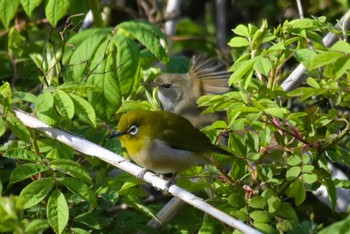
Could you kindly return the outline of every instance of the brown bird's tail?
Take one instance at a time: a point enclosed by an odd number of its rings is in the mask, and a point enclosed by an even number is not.
[[[192,79],[194,83],[200,82],[201,90],[203,92],[202,95],[207,94],[220,94],[225,93],[232,90],[232,88],[228,86],[228,82],[231,72],[228,72],[225,64],[214,57],[208,59],[206,53],[201,53],[193,56],[190,62],[189,70],[189,74]]]

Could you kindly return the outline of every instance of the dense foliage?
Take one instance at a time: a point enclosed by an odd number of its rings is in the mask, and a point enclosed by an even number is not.
[[[162,61],[171,72],[185,72],[189,58],[167,56],[167,39],[160,29],[160,25],[153,24],[140,17],[118,22],[115,27],[106,27],[98,9],[98,1],[40,0],[0,0],[1,33],[0,64],[0,106],[2,110],[0,121],[0,193],[0,232],[37,233],[52,230],[57,233],[134,233],[140,230],[155,232],[145,224],[169,199],[145,187],[140,180],[97,159],[76,152],[67,146],[25,126],[14,114],[14,107],[32,114],[49,125],[72,132],[123,155],[123,149],[117,139],[107,140],[107,136],[117,123],[121,112],[136,108],[160,109],[154,93],[140,84],[144,81],[150,81],[161,72],[156,63]],[[227,122],[218,121],[202,130],[214,141],[221,131],[229,132],[228,148],[237,158],[217,158],[218,163],[227,170],[228,181],[213,164],[183,172],[176,184],[196,193],[214,206],[263,232],[270,233],[286,232],[295,233],[337,232],[347,227],[347,214],[335,212],[337,201],[336,188],[350,189],[350,181],[333,178],[327,162],[346,168],[350,167],[350,120],[349,115],[350,95],[350,45],[347,41],[348,30],[337,26],[325,16],[285,20],[270,26],[268,20],[254,22],[250,23],[234,24],[229,42],[230,50],[228,61],[232,75],[228,82],[236,89],[225,94],[203,96],[197,103],[208,108],[204,112],[227,111]],[[233,229],[187,205],[171,222],[162,229],[162,233],[187,233],[202,232],[231,233]],[[215,34],[209,26],[206,30],[195,21],[188,18],[180,21],[178,25],[179,36],[196,36],[208,39],[201,41],[174,41],[173,52],[200,52],[199,48],[213,55],[215,50]],[[306,68],[304,84],[291,91],[282,90],[281,84],[300,62]],[[322,185],[327,188],[330,207],[317,200],[312,193]],[[96,27],[87,29],[80,26],[84,15],[90,8],[93,12]],[[321,40],[329,32],[336,34],[339,40],[328,48]],[[310,4],[308,8],[313,13],[324,13],[324,8]],[[266,4],[276,11],[288,4],[280,1],[280,5]],[[160,198],[153,202],[145,201],[151,192]],[[209,10],[206,23],[214,28]],[[345,1],[337,1],[338,6],[348,7]],[[345,12],[329,12],[331,18]],[[244,1],[248,4],[257,1]]]

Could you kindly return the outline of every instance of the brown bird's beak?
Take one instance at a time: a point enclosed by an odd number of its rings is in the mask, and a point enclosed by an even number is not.
[[[155,88],[157,86],[156,83],[152,82],[142,82],[141,84],[145,86],[151,86],[149,87]]]
[[[119,137],[125,134],[126,133],[116,131],[112,132],[112,134],[107,138],[110,139],[115,137]]]

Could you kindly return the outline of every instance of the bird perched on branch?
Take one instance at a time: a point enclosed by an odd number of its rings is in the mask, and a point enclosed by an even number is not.
[[[222,114],[216,113],[201,115],[201,113],[204,109],[197,106],[197,101],[202,95],[211,94],[222,94],[232,90],[228,85],[228,80],[231,74],[231,73],[227,71],[224,63],[214,58],[207,58],[205,53],[193,56],[190,62],[188,73],[182,74],[172,74],[166,73],[157,77],[151,85],[154,87],[158,87],[158,96],[164,110],[178,114],[188,119],[195,127],[200,128],[210,124],[217,120],[224,118]]]
[[[148,170],[150,170],[160,174],[175,173],[201,163],[212,153],[222,154],[232,156],[231,153],[211,143],[209,139],[206,135],[196,128],[186,119],[176,114],[164,111],[133,110],[123,114],[118,123],[117,132],[113,133],[110,137],[114,137],[118,136],[126,149],[130,157],[134,162]]]

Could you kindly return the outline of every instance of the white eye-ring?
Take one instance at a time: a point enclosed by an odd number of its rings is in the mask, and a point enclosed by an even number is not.
[[[129,128],[128,132],[129,134],[134,136],[139,132],[139,128],[137,126],[133,125]]]

